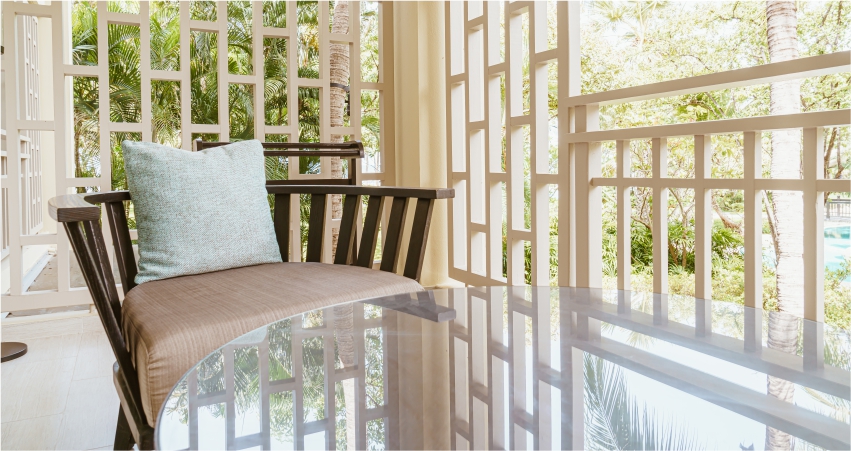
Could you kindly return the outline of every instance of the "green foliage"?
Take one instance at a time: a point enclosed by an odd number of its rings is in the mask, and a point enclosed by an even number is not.
[[[825,280],[825,322],[851,332],[851,287],[846,282],[844,285],[842,281],[851,280],[851,258],[847,258],[839,269],[834,270],[826,269]]]

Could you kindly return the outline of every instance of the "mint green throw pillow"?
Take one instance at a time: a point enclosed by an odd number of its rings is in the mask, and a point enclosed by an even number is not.
[[[138,233],[139,271],[135,279],[138,284],[161,279],[281,261],[265,187],[265,164],[262,146],[256,139],[195,152],[177,149],[153,143],[126,141],[122,143],[128,187],[132,197]]]

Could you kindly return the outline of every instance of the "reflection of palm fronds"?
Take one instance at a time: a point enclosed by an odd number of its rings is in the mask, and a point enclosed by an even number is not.
[[[845,370],[851,370],[851,341],[851,336],[848,331],[827,325],[826,324],[824,332],[824,363]]]
[[[804,387],[805,392],[809,394],[812,398],[823,405],[828,408],[828,410],[819,412],[825,416],[830,417],[838,421],[847,423],[851,418],[851,401],[835,396],[819,392],[808,387]],[[818,412],[821,409],[814,409]]]
[[[668,422],[655,416],[655,412],[649,411],[646,405],[641,408],[635,398],[630,394],[621,368],[598,357],[585,353],[584,358],[585,400],[585,446],[590,449],[615,449],[619,450],[632,449],[698,449],[700,446],[690,432],[675,423]]]

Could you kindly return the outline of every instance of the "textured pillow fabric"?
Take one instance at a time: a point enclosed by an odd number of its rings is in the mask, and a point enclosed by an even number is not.
[[[154,280],[282,261],[267,200],[263,149],[259,141],[250,140],[196,152],[177,149],[153,143],[126,141],[122,143],[128,187],[132,197],[137,225],[139,250],[139,271],[134,281],[139,284]]]

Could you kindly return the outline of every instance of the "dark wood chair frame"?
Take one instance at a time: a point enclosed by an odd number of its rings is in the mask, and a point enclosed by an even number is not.
[[[283,260],[289,262],[290,234],[290,207],[293,195],[310,195],[310,214],[305,262],[321,262],[327,203],[330,195],[344,195],[343,210],[336,254],[332,263],[372,268],[379,230],[386,199],[393,199],[384,236],[384,244],[380,270],[394,272],[398,269],[406,213],[411,203],[415,203],[407,254],[402,274],[417,281],[420,277],[432,213],[435,200],[454,197],[454,189],[444,189],[357,186],[352,176],[350,184],[319,185],[269,183],[266,191],[274,197],[274,228]],[[135,443],[141,449],[154,449],[154,429],[149,426],[143,407],[138,377],[122,331],[121,304],[101,226],[101,208],[98,204],[104,204],[106,216],[109,223],[121,284],[124,295],[137,285],[134,280],[138,270],[123,202],[133,201],[128,190],[102,193],[61,195],[49,200],[49,214],[56,221],[63,224],[117,361],[113,367],[113,378],[120,402],[114,449],[131,449]],[[360,241],[357,236],[362,196],[369,196]],[[314,156],[319,152],[291,151],[278,151],[286,156]],[[315,147],[318,143],[281,143],[294,148]],[[337,156],[342,152],[325,151],[322,156]],[[363,148],[357,143],[353,148],[359,148],[362,156]],[[329,144],[321,148],[331,149]]]
[[[267,180],[268,185],[311,185],[315,184],[328,185],[358,185],[356,165],[358,159],[363,158],[365,153],[362,141],[350,141],[343,143],[282,143],[266,142],[262,143],[264,150],[264,156],[269,157],[338,157],[348,160],[349,164],[348,177],[340,179],[321,178],[307,179],[273,180]],[[193,142],[195,150],[202,150],[229,144],[225,142],[209,142],[198,139]],[[300,149],[318,149],[306,151]]]

